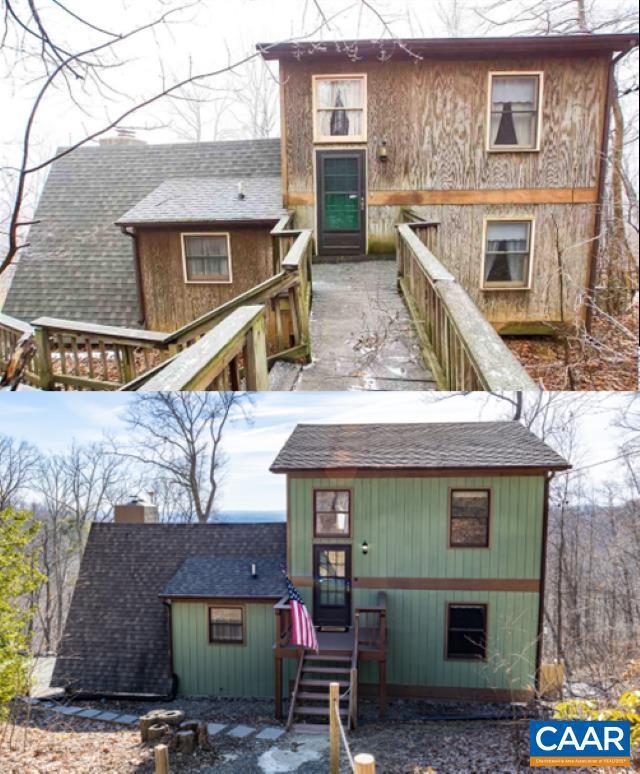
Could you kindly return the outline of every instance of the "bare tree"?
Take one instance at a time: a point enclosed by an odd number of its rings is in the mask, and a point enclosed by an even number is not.
[[[4,510],[9,507],[17,507],[23,494],[34,482],[40,459],[40,454],[36,448],[24,441],[19,441],[11,437],[0,434],[0,511]]]
[[[267,138],[272,136],[277,127],[278,105],[278,82],[265,61],[252,60],[239,70],[231,73],[229,87],[235,97],[234,104],[231,111],[244,137],[251,138]]]
[[[223,434],[229,421],[238,417],[248,418],[249,396],[239,392],[183,392],[179,393],[138,393],[125,416],[132,440],[126,448],[120,442],[112,444],[112,455],[146,468],[162,481],[164,487],[177,487],[192,506],[198,522],[205,523],[214,517],[221,474],[226,461],[222,448]]]

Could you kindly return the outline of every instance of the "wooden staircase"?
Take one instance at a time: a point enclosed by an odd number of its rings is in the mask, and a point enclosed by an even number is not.
[[[287,730],[294,730],[306,732],[322,732],[327,730],[329,725],[329,687],[332,682],[338,682],[340,689],[339,712],[345,728],[355,727],[355,702],[357,687],[357,650],[348,655],[329,651],[321,651],[317,654],[303,652],[300,656],[292,695],[287,724]]]

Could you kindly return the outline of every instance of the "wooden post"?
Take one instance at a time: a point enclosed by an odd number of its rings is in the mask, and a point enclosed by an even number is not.
[[[35,360],[39,378],[39,385],[42,390],[51,390],[53,385],[53,375],[51,365],[51,352],[47,333],[46,329],[36,327],[34,333],[37,351]]]
[[[353,729],[357,729],[358,711],[358,674],[356,668],[351,668],[350,682],[352,698],[352,712],[351,723]]]
[[[275,671],[275,693],[274,697],[275,701],[275,719],[282,720],[282,679],[283,674],[282,662],[282,658],[276,656],[274,665]],[[276,631],[276,635],[279,636],[278,631]]]
[[[268,390],[269,384],[267,366],[266,340],[265,321],[263,313],[255,322],[253,326],[247,335],[246,354],[246,360],[245,364],[246,372],[246,386],[248,391],[261,391]]]
[[[338,714],[339,710],[339,684],[333,681],[330,685],[329,710],[330,720],[330,774],[339,774],[340,752],[340,743],[339,718]]]
[[[159,744],[154,748],[154,752],[155,774],[169,774],[169,766],[168,747],[164,744]]]
[[[354,767],[355,774],[375,774],[375,760],[373,756],[362,752],[354,757]]]
[[[135,360],[133,347],[127,346],[122,347],[123,360],[122,362],[123,378],[125,384],[133,380],[136,375]]]

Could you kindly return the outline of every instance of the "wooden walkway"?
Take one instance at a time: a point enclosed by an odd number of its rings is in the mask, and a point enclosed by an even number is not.
[[[421,355],[419,342],[407,309],[396,286],[396,265],[394,261],[374,260],[354,263],[321,263],[313,265],[313,299],[310,327],[312,363],[301,369],[293,386],[293,390],[415,390],[436,389],[432,374],[425,366]]]

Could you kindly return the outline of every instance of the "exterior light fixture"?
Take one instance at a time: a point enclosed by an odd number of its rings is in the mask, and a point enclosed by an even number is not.
[[[361,546],[362,553],[365,555],[368,554],[369,548],[368,543],[365,541],[364,541]]]
[[[388,155],[387,142],[383,139],[377,148],[377,152],[378,160],[385,163],[388,159]]]

